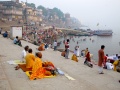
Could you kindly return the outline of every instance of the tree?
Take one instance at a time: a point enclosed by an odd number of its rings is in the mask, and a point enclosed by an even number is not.
[[[64,19],[64,13],[59,9],[55,7],[54,9],[53,7],[53,12],[57,14],[58,17],[62,19],[63,17]]]
[[[26,5],[32,8],[36,8],[35,4],[33,3],[27,3]]]
[[[47,12],[46,8],[40,5],[36,8],[39,9],[43,10],[42,11],[44,16],[47,16]]]

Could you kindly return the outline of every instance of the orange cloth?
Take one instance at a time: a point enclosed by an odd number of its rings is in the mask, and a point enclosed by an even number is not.
[[[65,57],[65,51],[61,53],[61,56]]]
[[[102,65],[104,61],[104,50],[100,49],[98,52],[99,59],[98,60],[98,66],[102,67]]]
[[[46,71],[42,66],[42,60],[40,58],[36,57],[35,60],[34,64],[32,68],[32,73],[30,77],[30,80],[34,80],[36,78],[44,78],[45,74],[45,70]]]
[[[71,59],[74,61],[78,62],[78,61],[77,57],[74,53]]]
[[[46,46],[43,44],[41,44],[38,49],[40,51],[44,51],[46,49],[44,47]]]
[[[26,68],[32,68],[35,60],[35,56],[33,55],[34,54],[28,53],[25,58],[26,62]]]

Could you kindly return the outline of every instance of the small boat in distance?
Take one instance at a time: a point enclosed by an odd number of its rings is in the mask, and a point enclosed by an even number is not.
[[[111,36],[113,32],[112,30],[95,30],[94,32],[93,30],[93,35],[104,36]]]

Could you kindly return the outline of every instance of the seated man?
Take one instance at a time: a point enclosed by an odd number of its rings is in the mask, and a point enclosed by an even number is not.
[[[25,46],[23,52],[22,50],[22,55],[21,62],[25,62],[25,57],[27,53],[28,49],[29,51],[29,46]]]
[[[43,68],[42,67],[42,60],[39,58],[42,58],[42,54],[39,52],[37,53],[36,54],[35,61],[32,67],[32,72],[30,76],[30,80],[33,80],[37,78],[42,78],[46,75],[44,75],[45,73],[45,69]]]
[[[40,51],[44,51],[45,49],[45,45],[43,43],[39,46],[38,50]]]
[[[106,65],[106,66],[108,70],[112,70],[114,66],[110,63],[110,60],[107,60]]]
[[[6,38],[8,37],[8,32],[6,30],[4,34],[3,32],[3,37]]]
[[[90,52],[87,52],[86,56],[84,57],[86,57],[84,63],[86,65],[92,68],[93,66],[93,64],[91,62]]]
[[[77,48],[75,47],[74,53],[72,57],[72,60],[78,62],[77,53]]]
[[[118,60],[114,61],[113,66],[114,64],[114,71],[116,71],[120,72],[120,56],[118,56]]]
[[[30,49],[29,48],[28,53],[25,57],[26,63],[26,68],[32,68],[35,61],[35,57],[33,53],[32,55],[32,49]]]
[[[49,76],[53,74],[54,76],[54,72],[55,68],[54,65],[50,62],[42,62],[41,57],[42,59],[42,53],[38,52],[37,54],[36,52],[36,56],[35,61],[32,68],[32,72],[30,76],[30,80],[33,80],[38,78],[39,79],[44,78],[44,76]]]
[[[25,62],[25,57],[29,48],[29,46],[25,46],[23,52],[22,50],[21,58],[21,62]],[[21,67],[17,66],[16,65],[15,70],[17,70]]]
[[[104,59],[103,66],[104,64],[103,68],[106,69],[107,69],[106,63],[108,59],[106,58],[108,58],[108,54],[107,53],[104,57]],[[110,61],[109,62],[110,64]]]
[[[18,45],[21,46],[22,46],[20,39],[19,40],[17,35],[16,37],[13,41],[13,43]]]

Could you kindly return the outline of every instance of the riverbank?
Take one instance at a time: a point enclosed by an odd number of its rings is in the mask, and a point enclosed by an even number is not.
[[[86,66],[83,64],[84,60],[84,58],[79,57],[79,62],[75,62],[69,59],[65,59],[64,57],[61,57],[61,53],[58,51],[53,51],[53,49],[50,49],[50,48],[44,51],[42,51],[43,57],[42,59],[45,61],[46,60],[51,61],[56,65],[54,66],[58,67],[67,74],[75,79],[74,81],[68,79],[64,76],[59,76],[59,75],[53,78],[49,78],[36,80],[30,81],[23,71],[21,69],[15,72],[14,65],[10,65],[5,61],[13,60],[17,60],[21,58],[21,51],[22,51],[24,46],[28,45],[29,47],[33,49],[34,53],[37,51],[36,48],[39,47],[25,41],[22,41],[23,48],[16,45],[14,45],[12,40],[4,38],[0,35],[0,42],[1,40],[0,48],[1,46],[0,53],[0,90],[120,90],[120,83],[118,83],[118,81],[120,78],[120,73],[108,70],[104,70],[104,73],[106,73],[102,75],[98,74],[98,69],[96,65],[93,66],[93,68],[90,68]],[[69,58],[71,58],[72,54],[73,53],[70,53]]]

